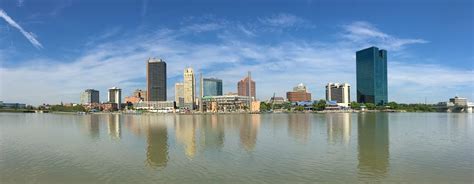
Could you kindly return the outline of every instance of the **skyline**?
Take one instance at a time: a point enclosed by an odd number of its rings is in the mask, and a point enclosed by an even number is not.
[[[92,4],[87,2],[65,1],[70,3],[49,1],[51,8],[37,2],[24,1],[20,7],[17,1],[0,1],[0,78],[1,88],[0,99],[6,102],[17,102],[33,104],[68,102],[79,102],[79,95],[83,90],[91,88],[101,91],[100,98],[105,100],[106,90],[113,86],[121,87],[124,96],[128,96],[136,89],[146,89],[146,60],[151,57],[161,58],[168,63],[167,100],[174,100],[174,83],[182,81],[182,70],[188,66],[205,77],[216,77],[223,80],[224,93],[237,91],[237,83],[249,70],[258,87],[257,98],[265,101],[275,94],[282,97],[297,84],[305,82],[314,99],[325,99],[325,85],[330,82],[356,84],[356,67],[355,52],[371,46],[375,46],[388,51],[388,81],[389,101],[412,103],[423,102],[436,103],[457,95],[474,99],[473,34],[473,24],[472,1],[453,1],[441,17],[438,11],[448,4],[442,2],[424,3],[420,1],[414,3],[400,2],[395,6],[385,3],[366,1],[366,7],[342,3],[317,2],[291,3],[280,2],[269,5],[261,2],[246,6],[230,3],[175,4],[171,2],[120,3],[112,4]],[[376,7],[388,13],[369,16],[366,12]],[[101,18],[98,10],[107,6],[110,11]],[[331,7],[340,7],[341,14],[328,12]],[[424,5],[421,13],[413,10]],[[57,8],[54,14],[47,14],[52,8]],[[244,16],[237,10],[248,10]],[[354,90],[349,98],[356,99]],[[404,16],[417,15],[409,20]],[[81,11],[91,12],[83,15]],[[36,96],[30,89],[35,89]]]

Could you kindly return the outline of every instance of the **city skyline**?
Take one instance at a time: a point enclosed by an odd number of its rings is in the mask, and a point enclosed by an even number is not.
[[[106,99],[106,90],[112,85],[123,89],[122,93],[128,95],[136,89],[146,89],[146,66],[142,63],[149,57],[163,58],[168,64],[167,89],[167,100],[174,100],[174,84],[182,80],[182,70],[187,66],[193,67],[196,72],[224,80],[223,93],[236,92],[235,85],[247,71],[252,71],[252,78],[258,85],[257,99],[267,100],[274,94],[282,96],[297,83],[302,82],[307,85],[314,100],[325,98],[325,85],[332,81],[346,82],[356,87],[355,52],[371,46],[386,49],[390,54],[388,64],[388,81],[389,101],[409,103],[436,103],[456,95],[474,100],[473,45],[473,18],[467,14],[471,13],[472,1],[457,1],[450,4],[452,8],[443,12],[444,18],[433,18],[445,4],[441,2],[428,4],[416,3],[395,7],[386,2],[370,2],[363,6],[353,6],[349,3],[277,3],[269,5],[247,3],[248,8],[232,4],[208,4],[216,10],[210,10],[201,4],[189,4],[187,9],[208,10],[204,14],[198,11],[183,12],[178,4],[150,2],[145,6],[140,3],[109,4],[110,15],[100,16],[101,6],[91,7],[82,2],[49,2],[51,8],[27,1],[20,7],[15,2],[1,1],[0,6],[0,69],[1,87],[0,100],[7,102],[18,102],[36,105],[44,103],[79,102],[78,93],[89,88],[101,91],[99,99]],[[339,7],[343,13],[339,15],[326,11],[332,7]],[[168,10],[165,16],[156,11],[158,5]],[[372,16],[374,7],[379,11],[389,13]],[[248,10],[248,15],[238,17],[243,9]],[[350,98],[357,99],[354,89]],[[406,19],[414,14],[418,18]],[[77,12],[89,12],[86,16]],[[71,22],[85,22],[76,25]]]

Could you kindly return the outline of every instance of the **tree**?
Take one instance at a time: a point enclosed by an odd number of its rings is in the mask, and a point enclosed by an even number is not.
[[[294,110],[299,111],[304,111],[304,107],[302,106],[298,106],[294,108],[296,109]]]
[[[374,110],[376,107],[376,105],[372,103],[365,103],[366,108],[370,110]]]
[[[271,108],[270,104],[269,104],[265,102],[261,102],[260,107],[260,111],[262,112],[269,111]]]
[[[313,103],[313,110],[321,111],[325,109],[326,105],[326,101],[321,99],[322,100],[320,100],[317,102]]]
[[[359,110],[361,106],[361,104],[354,101],[352,102],[351,102],[350,106],[352,109],[356,109]]]

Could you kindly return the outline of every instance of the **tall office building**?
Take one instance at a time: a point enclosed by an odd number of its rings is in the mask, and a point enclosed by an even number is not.
[[[184,106],[184,84],[182,83],[175,83],[175,98],[176,106],[180,108]]]
[[[387,50],[380,50],[376,47],[371,47],[356,52],[356,61],[357,83],[357,102],[362,103],[373,103],[379,105],[385,104],[388,102],[387,79]]]
[[[167,97],[167,88],[166,90],[167,85],[166,66],[166,62],[165,62],[161,59],[150,58],[147,62],[147,101],[166,101]]]
[[[347,83],[340,84],[338,83],[328,83],[326,86],[326,101],[336,101],[336,102],[338,105],[348,107],[350,103],[350,85]]]
[[[311,101],[311,93],[309,93],[307,92],[307,88],[302,82],[295,87],[294,86],[293,91],[287,92],[287,97],[288,101],[293,102],[310,101]]]
[[[203,81],[203,96],[222,96],[223,94],[223,84],[221,79],[211,78],[203,78],[202,83]]]
[[[99,98],[99,91],[97,90],[91,89],[87,89],[82,93],[81,94],[81,104],[87,104],[100,103]]]
[[[113,88],[109,88],[108,95],[108,102],[112,103],[116,103],[117,105],[117,109],[120,109],[121,103],[121,89],[116,87],[111,87]]]
[[[240,96],[250,96],[256,99],[256,85],[255,81],[251,80],[250,75],[246,77],[238,82],[237,87],[239,97]],[[250,95],[249,92],[249,90],[250,91]],[[250,85],[249,83],[250,81]],[[250,90],[249,89],[250,86]]]
[[[195,101],[195,77],[194,72],[192,68],[186,68],[184,71],[184,83],[183,90],[184,102],[184,106],[188,108],[189,109],[194,109]]]

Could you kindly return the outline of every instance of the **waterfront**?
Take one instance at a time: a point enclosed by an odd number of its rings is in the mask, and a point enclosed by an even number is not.
[[[473,115],[465,113],[338,113],[316,114],[312,113],[274,114],[256,114],[182,115],[167,114],[155,115],[141,115],[97,114],[87,115],[0,113],[0,183],[211,183],[234,182],[257,183],[330,182],[382,182],[473,183],[474,135]]]

